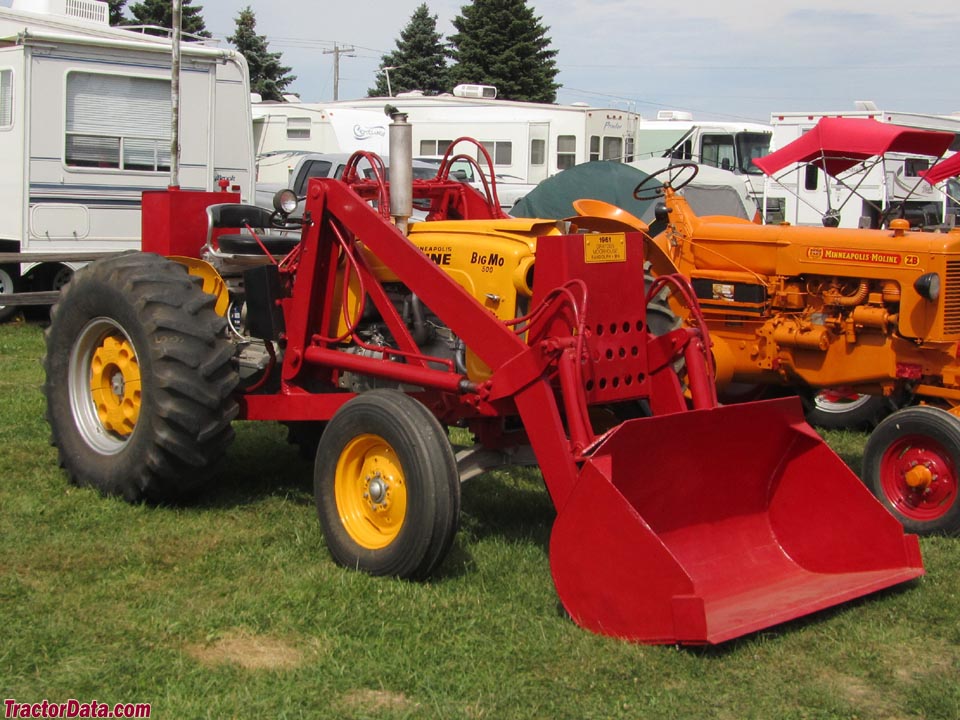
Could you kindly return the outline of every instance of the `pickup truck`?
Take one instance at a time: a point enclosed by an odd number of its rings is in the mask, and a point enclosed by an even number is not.
[[[525,183],[522,178],[511,175],[495,173],[497,193],[501,208],[508,213],[515,204],[534,188],[537,184]],[[482,192],[485,190],[481,179],[475,176],[475,167],[469,162],[455,160],[451,168],[450,177],[470,184]],[[432,165],[435,169],[442,163],[442,156],[419,156],[414,158],[414,163],[422,163]]]
[[[289,187],[300,197],[305,196],[308,180],[315,177],[340,179],[351,155],[344,153],[305,153],[298,156],[297,162],[290,175],[292,181]],[[275,183],[256,183],[256,205],[273,210],[273,197],[278,190],[287,189],[286,185]],[[415,160],[413,166],[413,177],[425,179],[435,177],[437,166]],[[365,168],[361,166],[361,170],[368,176],[372,175],[372,169],[368,164]],[[388,165],[388,158],[384,157],[384,164]]]
[[[305,195],[308,180],[313,177],[340,178],[351,154],[343,153],[304,153],[297,156],[297,161],[290,174],[291,182],[290,187],[300,198]],[[503,175],[497,175],[497,192],[501,207],[507,212],[524,196],[536,185],[521,182],[519,178]],[[439,157],[415,157],[413,161],[413,178],[426,179],[434,177],[441,161]],[[255,203],[263,208],[273,209],[273,197],[278,190],[287,189],[286,185],[274,183],[256,183]],[[483,192],[482,180],[474,176],[474,168],[469,162],[454,163],[451,178],[466,182]],[[369,175],[373,171],[368,167],[363,171]],[[388,158],[384,157],[384,163],[388,166]]]

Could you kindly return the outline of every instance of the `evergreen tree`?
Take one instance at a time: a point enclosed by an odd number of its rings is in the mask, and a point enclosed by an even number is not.
[[[546,33],[549,28],[544,26],[524,0],[473,0],[471,4],[463,6],[460,15],[452,20],[457,33],[449,37],[450,49],[449,55],[456,63],[451,69],[452,84],[465,83],[495,85],[498,90],[498,98],[551,103],[556,100],[556,92],[560,85],[554,81],[558,71],[555,60],[557,51],[550,49],[551,42]]]
[[[144,0],[129,7],[133,17],[132,21],[126,24],[141,25],[152,25],[167,28],[172,28],[172,2],[168,0]],[[197,36],[209,38],[211,34],[207,31],[201,13],[203,7],[191,5],[191,0],[182,0],[181,11],[181,28],[183,32]]]
[[[112,26],[120,25],[125,22],[123,13],[127,0],[107,0],[109,8],[109,24]]]
[[[385,71],[378,72],[376,85],[368,90],[368,96],[388,96],[388,90],[394,94],[411,90],[421,90],[428,96],[450,91],[443,39],[436,29],[437,16],[430,14],[428,6],[424,3],[415,10],[408,24],[401,32],[395,51],[382,56],[381,67],[393,67],[389,72],[389,87]]]
[[[269,52],[266,37],[255,33],[256,21],[255,14],[248,5],[235,19],[236,26],[234,34],[227,38],[247,60],[249,68],[251,91],[260,94],[263,99],[280,101],[287,86],[297,78],[289,73],[292,68],[281,65],[281,53]]]

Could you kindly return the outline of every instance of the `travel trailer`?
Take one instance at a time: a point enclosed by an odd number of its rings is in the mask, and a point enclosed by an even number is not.
[[[460,85],[450,95],[428,96],[418,92],[401,93],[395,97],[378,97],[318,104],[296,102],[254,105],[253,113],[261,182],[278,182],[286,168],[274,173],[275,157],[287,154],[282,162],[292,169],[297,151],[322,152],[349,152],[368,149],[383,154],[389,120],[383,109],[389,104],[406,113],[414,129],[414,156],[429,157],[443,155],[452,141],[464,136],[478,139],[493,158],[496,173],[517,177],[519,182],[534,184],[568,167],[591,160],[633,161],[637,132],[642,120],[639,114],[623,110],[575,105],[559,105],[495,99],[495,89],[489,86]],[[463,144],[463,150],[475,154],[475,146]]]
[[[142,191],[166,189],[171,179],[171,39],[108,26],[108,4],[94,0],[15,0],[11,8],[0,8],[0,155],[4,163],[0,192],[0,292],[18,296],[4,300],[0,314],[10,316],[18,305],[49,302],[78,266],[97,255],[140,247]],[[180,156],[179,186],[186,190],[214,190],[226,186],[252,201],[254,179],[249,80],[246,62],[238,52],[186,41],[181,49],[179,146]]]
[[[827,214],[842,227],[881,227],[891,214],[902,207],[911,224],[932,227],[951,222],[957,201],[945,192],[946,183],[935,186],[921,180],[921,173],[934,164],[938,157],[915,152],[890,152],[856,165],[838,177],[831,177],[814,164],[796,164],[778,171],[765,180],[764,195],[765,221],[769,223],[787,222],[797,225],[821,225]],[[949,116],[879,110],[870,101],[859,101],[855,110],[834,112],[781,112],[772,114],[773,150],[782,149],[814,128],[822,118],[869,119],[906,128],[954,133],[956,137],[947,150],[948,155],[960,149],[960,115]]]

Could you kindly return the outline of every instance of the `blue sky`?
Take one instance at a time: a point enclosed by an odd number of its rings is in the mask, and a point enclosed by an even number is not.
[[[960,111],[960,48],[957,44],[960,4],[955,0],[927,0],[918,7],[900,0],[857,2],[850,0],[781,0],[761,4],[755,0],[649,2],[642,0],[538,0],[528,3],[542,19],[558,55],[560,101],[634,109],[652,118],[659,109],[683,109],[701,118],[767,121],[775,111],[823,111],[852,109],[855,100],[873,100],[881,109],[945,114]],[[256,14],[258,33],[266,36],[271,50],[280,52],[298,77],[291,89],[307,101],[333,100],[333,64],[331,50],[334,42],[356,48],[352,57],[341,57],[339,95],[343,99],[365,96],[384,54],[395,49],[396,38],[422,0],[363,0],[352,2],[282,0],[192,0],[201,7],[208,30],[221,39],[232,33],[237,13],[248,4]],[[461,0],[427,0],[428,8],[438,16],[438,31],[444,35],[453,33],[452,20],[465,2]]]

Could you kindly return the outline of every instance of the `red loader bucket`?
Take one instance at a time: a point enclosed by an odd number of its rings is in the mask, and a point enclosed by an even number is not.
[[[806,423],[796,398],[736,405],[628,421],[607,436],[583,466],[577,483],[559,512],[551,535],[551,566],[559,597],[576,623],[596,632],[645,643],[717,644],[923,575],[917,537],[908,534]]]

